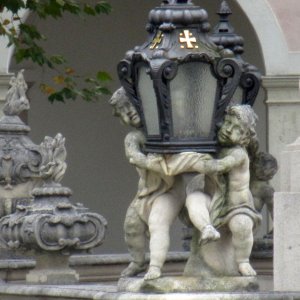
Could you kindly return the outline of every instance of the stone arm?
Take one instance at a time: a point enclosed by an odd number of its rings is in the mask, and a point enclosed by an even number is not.
[[[226,173],[243,163],[246,158],[247,154],[243,149],[238,148],[233,150],[228,151],[225,157],[221,159],[213,159],[210,155],[198,153],[191,152],[181,153],[177,155],[173,155],[168,157],[167,161],[168,175],[172,176],[187,172],[196,172],[204,174],[215,173]]]
[[[206,174],[213,173],[227,173],[231,171],[233,169],[239,166],[244,162],[247,157],[247,153],[241,149],[235,149],[229,153],[224,158],[201,161],[197,164],[197,162],[194,167],[195,171]]]
[[[164,161],[163,160],[162,156],[149,154],[147,155],[142,152],[142,148],[145,141],[145,137],[141,131],[133,131],[129,132],[125,138],[125,150],[126,156],[130,163],[141,169],[151,170],[157,172],[163,172],[160,162]]]

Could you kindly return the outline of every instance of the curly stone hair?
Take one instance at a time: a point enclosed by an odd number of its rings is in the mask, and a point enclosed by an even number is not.
[[[235,116],[241,123],[244,128],[246,133],[246,137],[243,142],[244,147],[245,146],[249,146],[249,144],[258,142],[257,141],[257,136],[255,128],[257,123],[258,117],[250,105],[232,105],[234,106],[229,106],[226,111],[227,115]]]

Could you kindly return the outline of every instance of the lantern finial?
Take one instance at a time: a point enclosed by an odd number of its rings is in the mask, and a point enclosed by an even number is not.
[[[244,39],[240,36],[236,34],[234,29],[232,25],[231,25],[229,21],[229,17],[232,13],[232,12],[226,0],[222,0],[220,6],[219,10],[217,13],[220,17],[219,23],[215,27],[213,31],[212,38],[213,42],[219,46],[223,46],[223,47],[231,50],[237,55],[243,54],[244,50],[243,45],[244,47]]]

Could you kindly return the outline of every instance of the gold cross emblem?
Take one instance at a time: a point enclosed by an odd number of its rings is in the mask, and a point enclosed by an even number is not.
[[[186,44],[186,48],[191,49],[198,48],[198,45],[194,45],[194,43],[197,43],[197,41],[195,37],[193,37],[193,34],[188,30],[184,30],[183,33],[180,33],[179,42],[182,44]],[[181,45],[181,48],[185,49],[185,45]]]
[[[160,31],[158,31],[154,39],[151,44],[150,48],[151,50],[156,49],[157,49],[159,44],[161,43],[164,36],[162,32]]]

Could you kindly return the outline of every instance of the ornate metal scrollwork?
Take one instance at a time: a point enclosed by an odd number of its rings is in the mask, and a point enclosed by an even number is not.
[[[216,66],[216,73],[220,78],[224,79],[224,84],[221,88],[221,96],[217,104],[215,117],[218,123],[221,120],[225,110],[233,96],[239,84],[242,74],[242,67],[239,61],[235,59],[229,58],[225,58],[220,60]]]
[[[245,96],[244,96],[242,104],[248,104],[252,106],[253,106],[261,85],[261,76],[257,69],[253,67],[249,69],[249,67],[247,64],[247,69],[244,73],[241,79],[241,85],[245,91]]]

